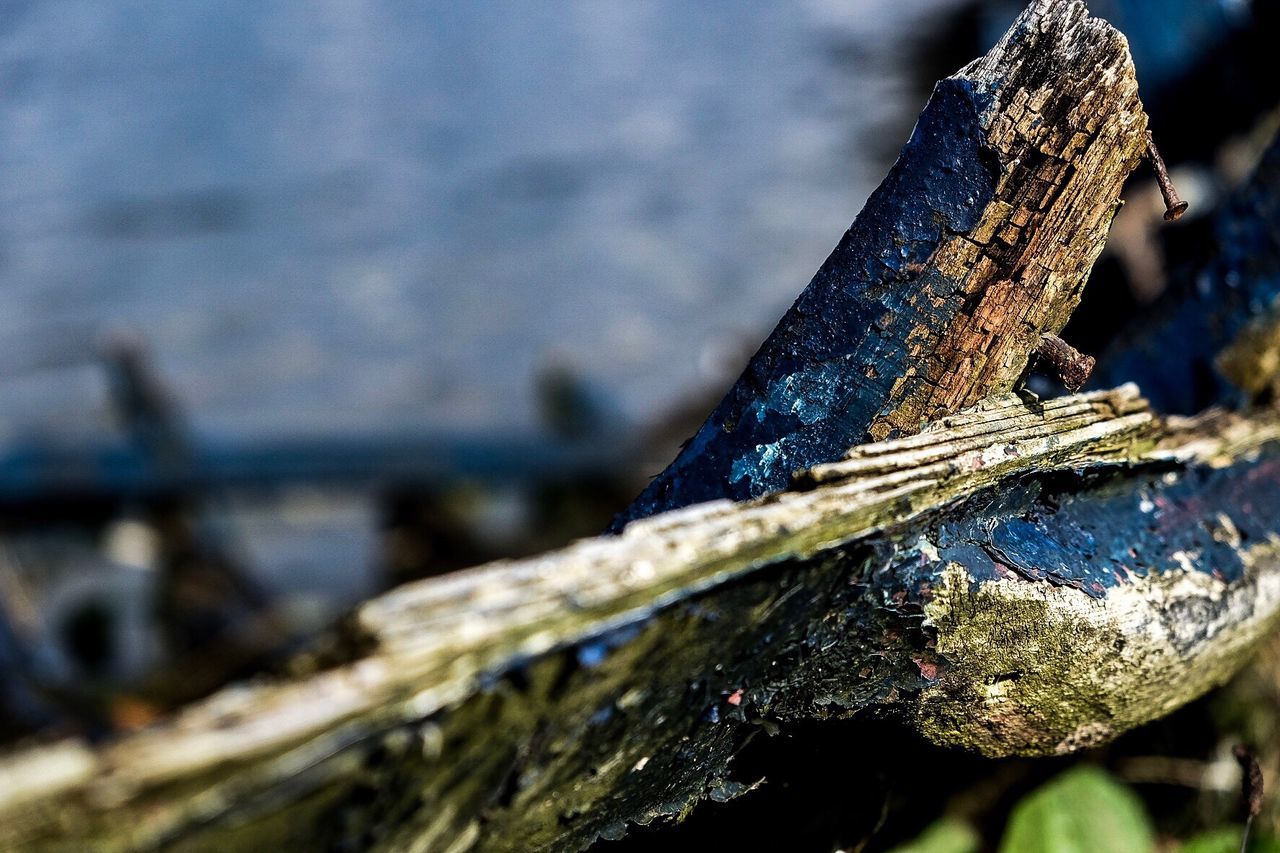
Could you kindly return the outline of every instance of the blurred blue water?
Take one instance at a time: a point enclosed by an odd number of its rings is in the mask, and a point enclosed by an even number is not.
[[[84,431],[102,428],[101,382],[92,368],[73,367],[93,336],[120,325],[139,329],[200,430],[233,435],[532,424],[532,376],[550,360],[566,361],[612,391],[628,416],[643,420],[693,387],[722,381],[722,353],[763,332],[808,280],[879,178],[921,104],[905,102],[904,44],[923,12],[955,0],[789,0],[744,4],[732,0],[411,2],[407,0],[201,0],[3,0],[0,4],[0,438],[31,430]]]

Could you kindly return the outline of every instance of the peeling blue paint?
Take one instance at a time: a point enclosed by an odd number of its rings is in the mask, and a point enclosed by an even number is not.
[[[1104,598],[1109,590],[1149,575],[1183,571],[1204,572],[1229,583],[1242,579],[1245,569],[1239,548],[1267,538],[1275,529],[1275,507],[1280,506],[1280,459],[1275,454],[1224,469],[1155,470],[1136,486],[1132,474],[1082,491],[1074,477],[1029,478],[1016,487],[975,499],[958,512],[970,519],[940,521],[929,540],[937,556],[933,559],[918,546],[896,556],[881,580],[893,589],[905,589],[909,600],[919,600],[940,579],[946,563],[962,564],[976,583],[1015,573],[1023,578],[1076,588],[1094,598]]]
[[[747,499],[786,487],[794,471],[837,458],[850,446],[865,439],[867,430],[889,398],[892,384],[907,369],[907,330],[921,324],[942,329],[963,307],[958,284],[935,271],[921,278],[919,270],[948,235],[972,231],[993,195],[999,168],[980,121],[993,99],[966,80],[953,78],[939,83],[893,168],[799,298],[753,358],[746,371],[679,456],[614,523],[615,530],[636,518],[716,498]],[[950,297],[941,308],[914,306],[909,301],[923,286]]]

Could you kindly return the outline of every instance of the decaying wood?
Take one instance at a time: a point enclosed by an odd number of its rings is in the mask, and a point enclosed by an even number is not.
[[[1104,237],[1122,180],[1143,152],[1145,124],[1123,38],[1070,2],[1036,1],[994,51],[939,87],[893,172],[721,407],[630,516],[713,497],[739,498],[792,487],[747,503],[716,501],[634,521],[620,532],[530,560],[497,564],[404,587],[361,606],[332,648],[300,661],[291,675],[227,689],[155,727],[97,747],[72,740],[30,748],[0,760],[0,847],[243,849],[574,849],[748,790],[758,779],[735,778],[733,760],[747,741],[799,722],[875,711],[903,719],[934,741],[995,754],[1063,752],[1104,739],[1172,709],[1227,678],[1280,612],[1280,413],[1273,409],[1164,420],[1130,387],[1043,402],[1011,394],[1042,337],[1065,324]]]
[[[1145,154],[1147,119],[1140,102],[1125,38],[1077,2],[1035,0],[992,51],[937,86],[899,160],[819,271],[748,365],[743,375],[674,462],[658,476],[614,526],[648,514],[719,497],[750,498],[784,487],[792,472],[837,458],[852,444],[913,432],[925,422],[1015,387],[1044,334],[1060,332],[1078,303],[1090,269],[1103,245],[1126,177]]]
[[[814,468],[799,490],[741,505],[721,501],[637,522],[619,536],[590,540],[540,558],[495,565],[399,589],[360,608],[349,640],[366,653],[297,681],[234,688],[196,705],[166,724],[98,749],[70,742],[13,756],[0,766],[0,846],[49,841],[140,848],[180,839],[198,847],[277,843],[462,844],[501,849],[572,847],[745,788],[730,777],[730,758],[750,732],[806,718],[843,715],[874,705],[894,710],[934,740],[992,751],[1054,752],[1096,741],[1170,710],[1227,677],[1280,608],[1280,521],[1260,511],[1280,506],[1280,417],[1273,412],[1164,422],[1130,388],[1039,403],[1005,395],[902,440],[854,448],[845,460]],[[1080,566],[1045,563],[1045,554],[1072,553],[1062,531],[1096,542]],[[1142,520],[1159,530],[1139,538],[1130,534]]]

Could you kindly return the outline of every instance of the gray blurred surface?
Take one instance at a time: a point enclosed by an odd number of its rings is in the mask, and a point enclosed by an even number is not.
[[[154,0],[0,0],[0,439],[35,430],[73,433],[101,429],[102,388],[94,370],[74,366],[94,337],[119,326],[139,329],[198,429],[228,436],[529,425],[535,420],[531,379],[548,362],[566,362],[614,394],[625,415],[643,421],[692,389],[725,382],[724,357],[761,336],[806,283],[879,179],[921,105],[905,84],[906,44],[927,12],[955,0],[780,0],[766,3],[611,0],[454,2]]]

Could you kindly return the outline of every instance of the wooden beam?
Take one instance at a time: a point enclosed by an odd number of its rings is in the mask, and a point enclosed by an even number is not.
[[[1125,38],[1105,22],[1089,16],[1082,2],[1035,1],[988,54],[939,83],[895,165],[818,272],[748,365],[743,375],[684,449],[615,523],[615,529],[636,518],[718,497],[745,499],[784,488],[793,472],[838,458],[852,444],[911,433],[928,421],[1016,387],[1044,334],[1060,332],[1077,305],[1090,269],[1105,240],[1125,179],[1144,155],[1146,123]]]
[[[1195,421],[1161,421],[1131,387],[1041,403],[1006,395],[905,439],[855,448],[845,460],[814,469],[800,490],[742,505],[721,501],[637,522],[620,536],[589,540],[545,557],[495,565],[401,588],[360,607],[337,652],[314,661],[311,675],[229,689],[158,726],[100,748],[69,742],[20,753],[0,764],[0,844],[16,847],[56,841],[134,849],[180,840],[207,845],[330,842],[377,837],[387,845],[483,839],[487,850],[575,847],[746,789],[731,773],[731,756],[752,735],[802,719],[843,716],[877,705],[911,722],[932,740],[994,753],[1063,751],[1096,742],[1170,710],[1228,677],[1280,610],[1280,515],[1280,415],[1211,415]]]
[[[329,645],[297,660],[290,674],[228,689],[145,731],[99,746],[64,740],[0,760],[0,846],[221,849],[344,846],[362,849],[574,849],[748,790],[758,780],[735,777],[733,759],[747,741],[797,723],[874,711],[900,718],[937,743],[994,753],[1059,753],[1097,742],[1174,708],[1229,676],[1280,613],[1280,415],[1271,409],[1182,420],[1157,417],[1133,387],[1043,402],[1012,393],[1042,335],[1062,328],[1104,236],[1121,182],[1140,154],[1145,125],[1122,38],[1075,3],[1036,1],[994,51],[939,88],[898,165],[734,391],[632,516],[683,503],[792,489],[745,503],[717,500],[632,522],[625,530],[534,559],[497,564],[404,587],[363,605]]]

